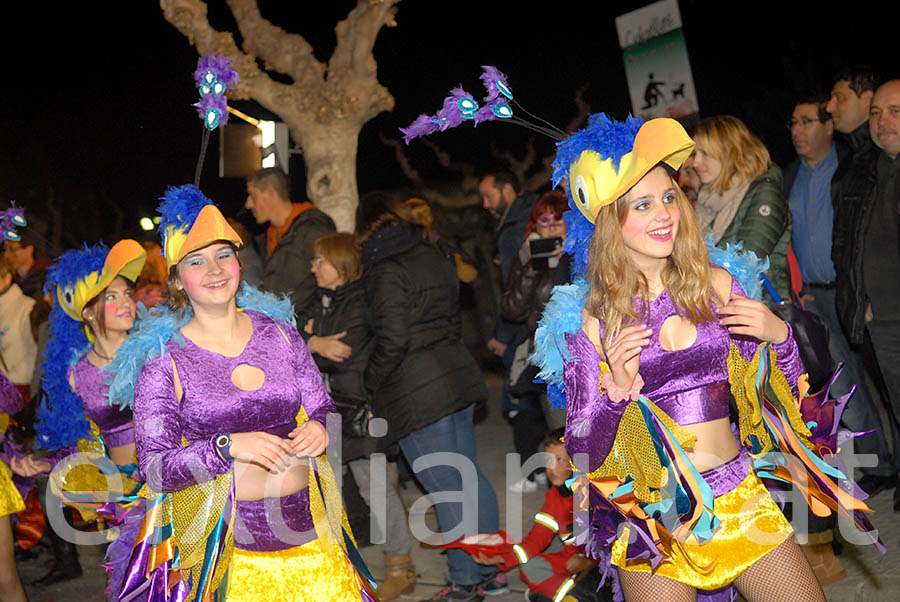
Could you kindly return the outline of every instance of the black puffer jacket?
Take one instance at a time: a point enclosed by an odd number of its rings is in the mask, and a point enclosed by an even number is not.
[[[362,279],[339,286],[336,290],[316,289],[315,302],[306,310],[307,317],[314,320],[312,335],[322,337],[346,331],[346,335],[339,340],[353,348],[350,357],[341,363],[333,361],[316,354],[312,354],[321,373],[328,376],[328,383],[332,396],[355,400],[366,400],[368,396],[364,383],[364,373],[371,355],[373,340],[371,328],[368,320],[365,290]]]
[[[475,361],[462,341],[458,296],[458,281],[453,262],[425,240],[420,229],[404,225],[392,225],[378,230],[361,247],[367,300],[374,336],[372,355],[365,373],[365,386],[371,394],[375,414],[386,419],[389,425],[389,438],[398,439],[487,397],[487,391]]]
[[[342,362],[336,362],[314,353],[313,357],[339,410],[346,416],[353,414],[352,408],[359,408],[368,398],[364,383],[364,374],[370,358],[373,346],[373,337],[368,318],[364,284],[361,279],[339,286],[336,290],[317,289],[312,304],[306,308],[305,316],[314,320],[312,336],[327,336],[346,331],[346,335],[340,339],[352,348],[351,356]],[[384,443],[371,438],[355,439],[345,434],[343,440],[343,461],[348,461],[366,456],[376,450],[379,443]]]

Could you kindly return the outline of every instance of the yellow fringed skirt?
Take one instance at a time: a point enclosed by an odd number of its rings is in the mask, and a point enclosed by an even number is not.
[[[319,538],[306,544],[280,551],[266,552],[247,551],[235,547],[230,572],[227,602],[263,602],[267,601],[300,602],[340,602],[357,601],[361,599],[360,586],[357,581],[356,573],[340,546],[324,544]]]
[[[19,493],[11,479],[11,472],[4,461],[0,460],[0,517],[20,512],[25,509],[25,505]]]
[[[755,473],[751,470],[735,489],[715,498],[714,513],[721,520],[721,524],[711,539],[703,544],[684,542],[684,550],[693,562],[694,566],[712,568],[707,572],[696,571],[689,562],[685,560],[681,551],[675,546],[671,559],[663,560],[654,571],[646,561],[634,562],[626,566],[625,562],[629,531],[627,527],[613,544],[611,560],[613,564],[627,571],[649,572],[670,578],[698,589],[711,590],[727,586],[758,560],[785,541],[792,534],[792,528]]]

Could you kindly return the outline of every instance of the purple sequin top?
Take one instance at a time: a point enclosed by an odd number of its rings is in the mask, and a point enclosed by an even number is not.
[[[104,381],[106,374],[91,363],[85,353],[72,369],[71,373],[74,377],[75,392],[81,400],[85,415],[97,425],[106,444],[110,447],[117,447],[135,443],[135,438],[131,410],[109,403],[108,398],[109,387]]]
[[[677,313],[668,293],[664,291],[650,306],[648,327],[653,330],[649,345],[641,352],[640,373],[645,383],[641,392],[677,422],[684,426],[729,417],[729,393],[727,359],[732,340],[745,359],[751,359],[760,343],[755,339],[731,334],[715,321],[698,323],[696,341],[686,349],[671,351],[663,350],[658,336],[665,320]],[[567,339],[573,360],[564,364],[567,411],[565,441],[568,454],[587,453],[589,472],[601,466],[610,451],[623,413],[628,404],[612,402],[599,388],[601,358],[582,329]],[[795,384],[803,371],[789,324],[788,340],[773,346],[777,355],[777,364],[790,383]],[[745,294],[739,284],[733,279],[732,294]]]
[[[215,448],[215,439],[222,434],[262,431],[284,437],[296,426],[296,416],[302,404],[309,418],[324,425],[327,414],[336,410],[325,389],[317,368],[303,340],[296,330],[259,312],[247,311],[253,325],[253,333],[243,352],[237,357],[228,357],[200,348],[189,340],[183,349],[175,341],[168,344],[166,353],[143,366],[136,385],[134,407],[138,461],[145,479],[153,490],[164,492],[178,491],[231,470],[231,464],[220,457]],[[231,381],[231,373],[240,363],[263,369],[266,379],[260,390],[242,391]],[[175,397],[173,359],[184,395],[180,402]],[[182,436],[189,444],[182,447]]]

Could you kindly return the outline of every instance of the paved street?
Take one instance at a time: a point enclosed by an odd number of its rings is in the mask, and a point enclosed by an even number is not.
[[[871,546],[847,545],[840,559],[847,571],[847,578],[826,588],[828,602],[896,602],[900,597],[900,524],[900,515],[893,513],[891,491],[880,493],[870,501],[876,511],[873,521],[888,549],[888,555],[882,556]],[[491,393],[488,417],[475,428],[480,465],[494,485],[500,504],[501,529],[512,530],[506,519],[509,498],[505,485],[505,454],[513,450],[511,430],[500,414],[499,379],[488,375],[487,379]],[[105,574],[99,563],[103,560],[100,547],[82,548],[79,553],[86,574],[80,579],[40,590],[27,588],[31,602],[84,602],[104,599]],[[412,554],[421,579],[413,595],[401,597],[404,601],[427,599],[442,587],[446,580],[446,558],[438,550],[415,547]],[[522,516],[526,518],[523,527],[527,533],[531,519],[543,500],[543,491],[522,495]],[[362,553],[375,577],[381,579],[384,573],[384,565],[379,546],[364,547]],[[20,565],[23,580],[27,583],[43,574],[48,555],[41,558]],[[510,571],[509,576],[511,592],[491,599],[500,602],[523,599],[524,588],[516,571]],[[410,484],[404,491],[404,501],[409,505],[421,494]]]

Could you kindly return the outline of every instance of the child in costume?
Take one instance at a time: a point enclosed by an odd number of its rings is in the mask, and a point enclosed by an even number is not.
[[[5,462],[0,458],[0,599],[12,602],[26,602],[26,597],[15,564],[14,540],[11,516],[25,509],[25,505],[20,494],[10,478],[10,472]],[[22,408],[24,401],[18,388],[0,371],[0,447],[2,445],[9,422],[9,416]]]
[[[121,478],[108,492],[110,484],[97,466],[61,467],[50,477],[54,494],[78,509],[87,517],[100,516],[108,527],[120,526],[119,534],[106,551],[111,575],[107,592],[114,601],[122,585],[124,564],[116,561],[128,556],[143,514],[143,508],[136,495],[141,485],[134,473],[136,469],[134,434],[131,413],[110,404],[107,398],[106,369],[134,325],[136,308],[131,296],[132,284],[142,269],[146,256],[144,249],[134,240],[124,239],[108,249],[104,244],[68,251],[50,268],[46,289],[56,293],[57,300],[50,315],[50,336],[43,365],[43,386],[48,402],[39,408],[36,445],[52,453],[43,460],[30,455],[11,459],[12,470],[25,477],[50,472],[57,463],[80,451],[79,459],[109,460],[118,468]],[[45,585],[81,575],[74,545],[51,529],[48,534],[56,556],[54,569],[40,582]]]
[[[741,285],[727,270],[711,264],[692,209],[671,175],[692,151],[693,143],[678,123],[669,119],[616,123],[601,115],[592,117],[588,127],[560,144],[554,180],[567,179],[577,214],[569,219],[595,222],[580,297],[583,307],[563,334],[564,381],[567,410],[566,448],[581,473],[575,489],[591,503],[589,553],[616,566],[626,600],[688,600],[700,589],[702,599],[730,599],[732,583],[749,600],[825,600],[821,589],[784,516],[756,474],[790,482],[801,470],[809,474],[808,497],[814,510],[843,509],[863,528],[869,525],[860,513],[866,505],[836,486],[843,474],[822,461],[800,409],[802,400],[818,411],[828,405],[806,395],[798,353],[789,325],[775,316],[762,302],[747,298]],[[738,428],[733,432],[729,414],[729,391],[734,395],[739,412]],[[763,454],[776,448],[784,454],[771,461]],[[822,411],[819,428],[831,428]],[[831,404],[832,418],[841,414]]]
[[[348,557],[356,554],[332,474],[323,455],[328,439],[325,428],[326,415],[336,411],[306,346],[292,324],[291,305],[242,285],[236,249],[243,243],[219,211],[195,186],[171,187],[159,208],[164,251],[169,273],[171,311],[161,311],[143,321],[121,362],[140,371],[133,392],[138,463],[149,487],[147,515],[142,535],[132,554],[124,595],[148,591],[152,600],[225,600],[272,600],[322,601],[371,600],[366,579],[359,578]],[[123,366],[111,388],[110,398],[129,400],[118,387],[128,388],[128,369]]]
[[[550,600],[597,601],[596,592],[578,592],[574,590],[577,576],[595,565],[583,555],[583,546],[575,545],[574,530],[573,499],[572,493],[566,483],[571,477],[570,459],[561,440],[563,429],[557,429],[549,434],[544,443],[544,451],[547,456],[546,473],[551,486],[545,495],[544,503],[534,519],[535,523],[525,538],[500,555],[479,555],[475,560],[484,564],[500,564],[507,569],[518,566],[522,580],[527,586],[526,598],[531,602],[546,602]]]

